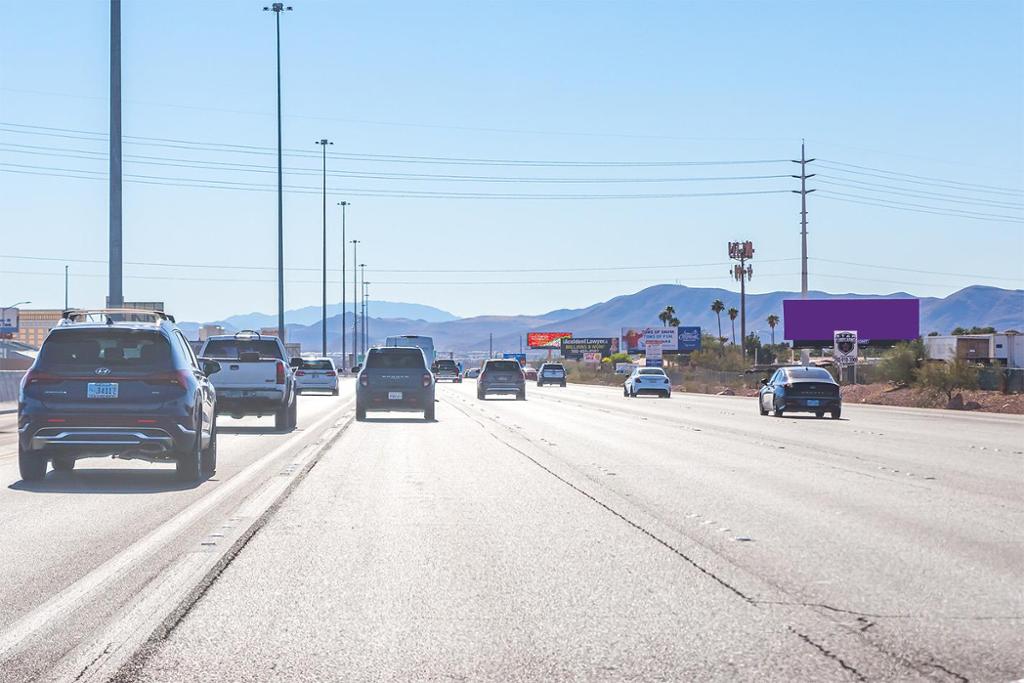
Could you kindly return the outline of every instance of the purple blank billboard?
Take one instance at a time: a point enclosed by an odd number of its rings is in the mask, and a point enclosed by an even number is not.
[[[920,337],[919,324],[919,299],[821,299],[805,300],[783,300],[783,312],[784,338],[793,342],[795,346],[831,346],[835,330],[856,330],[860,341],[881,344],[914,339]]]

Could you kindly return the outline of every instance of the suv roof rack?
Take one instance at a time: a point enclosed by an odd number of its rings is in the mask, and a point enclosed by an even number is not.
[[[67,309],[62,312],[61,324],[86,323],[102,323],[110,325],[116,322],[142,322],[159,323],[163,321],[176,322],[173,316],[163,312],[149,309],[123,308],[99,308],[95,309]]]

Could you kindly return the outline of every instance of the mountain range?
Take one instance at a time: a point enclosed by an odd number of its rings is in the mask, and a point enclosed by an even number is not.
[[[436,318],[383,315],[381,304],[371,304],[372,316],[369,323],[371,343],[381,343],[387,335],[417,334],[433,336],[437,350],[461,352],[488,350],[492,336],[495,351],[518,351],[528,331],[572,332],[574,336],[617,336],[622,326],[660,325],[657,314],[670,304],[683,325],[698,325],[711,334],[717,334],[718,320],[710,308],[712,300],[721,299],[726,307],[739,307],[739,293],[719,288],[698,288],[667,284],[654,286],[580,309],[561,309],[538,315],[456,317],[439,309],[413,304],[392,304],[398,312],[406,310],[426,313]],[[992,326],[999,330],[1015,329],[1024,331],[1024,290],[1010,290],[987,286],[970,286],[943,298],[920,297],[920,329],[924,335],[934,330],[946,335],[956,326]],[[768,293],[747,295],[747,328],[768,342],[771,336],[766,320],[769,314],[782,315],[782,300],[800,297],[799,292],[777,291]],[[307,324],[287,325],[289,341],[300,342],[304,349],[317,349],[321,343],[320,308],[310,307],[302,320],[313,320]],[[882,296],[811,291],[809,298],[914,298],[911,294],[899,292]],[[341,351],[341,314],[328,318],[328,345],[330,351]],[[253,326],[254,317],[262,313],[225,319],[225,328],[231,331],[236,320],[248,323],[242,329],[275,324],[276,317],[265,316],[268,322]],[[731,337],[731,321],[722,313],[722,336]],[[776,341],[782,341],[782,326],[776,328]],[[351,328],[344,332],[351,350]],[[739,319],[735,331],[739,335]]]

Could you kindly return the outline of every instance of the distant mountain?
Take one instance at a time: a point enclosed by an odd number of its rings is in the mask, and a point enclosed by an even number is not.
[[[521,339],[530,331],[566,331],[578,336],[616,336],[622,326],[659,325],[657,314],[670,304],[684,325],[698,325],[713,334],[717,334],[717,320],[709,305],[715,299],[721,299],[726,306],[739,308],[739,293],[717,288],[694,288],[678,285],[656,285],[632,294],[624,295],[581,309],[563,309],[535,316],[483,316],[435,322],[423,320],[372,318],[369,326],[372,343],[381,343],[385,336],[399,334],[421,334],[433,337],[438,350],[461,352],[487,350],[491,334],[495,350],[518,351]],[[1000,330],[1013,329],[1024,331],[1024,290],[1009,290],[985,286],[971,286],[943,298],[921,298],[920,329],[924,335],[933,330],[946,334],[957,326],[993,326]],[[768,314],[782,315],[782,300],[800,297],[798,292],[782,292],[747,295],[747,328],[767,341],[771,333],[766,321]],[[289,326],[289,338],[308,348],[317,348],[321,342],[320,324],[318,320],[314,324]],[[810,298],[909,298],[913,295],[902,292],[881,296],[811,291]],[[340,315],[328,320],[329,348],[340,350]],[[731,337],[731,321],[722,313],[722,334]],[[776,330],[776,341],[782,341],[782,329],[780,325]],[[739,335],[739,319],[735,331]]]

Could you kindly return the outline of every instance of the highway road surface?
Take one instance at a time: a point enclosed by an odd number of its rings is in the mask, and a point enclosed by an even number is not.
[[[354,423],[350,382],[338,398],[301,397],[299,431],[286,435],[257,427],[268,420],[224,421],[217,478],[182,489],[162,467],[95,461],[31,486],[22,485],[0,420],[0,523],[5,534],[0,589],[0,679],[160,681],[463,680],[1015,680],[1024,677],[1024,424],[1020,417],[846,405],[843,420],[759,417],[755,399],[677,394],[671,399],[626,399],[615,389],[583,386],[528,388],[528,401],[476,400],[473,383],[439,386],[436,423],[407,414],[371,414],[368,422]]]

